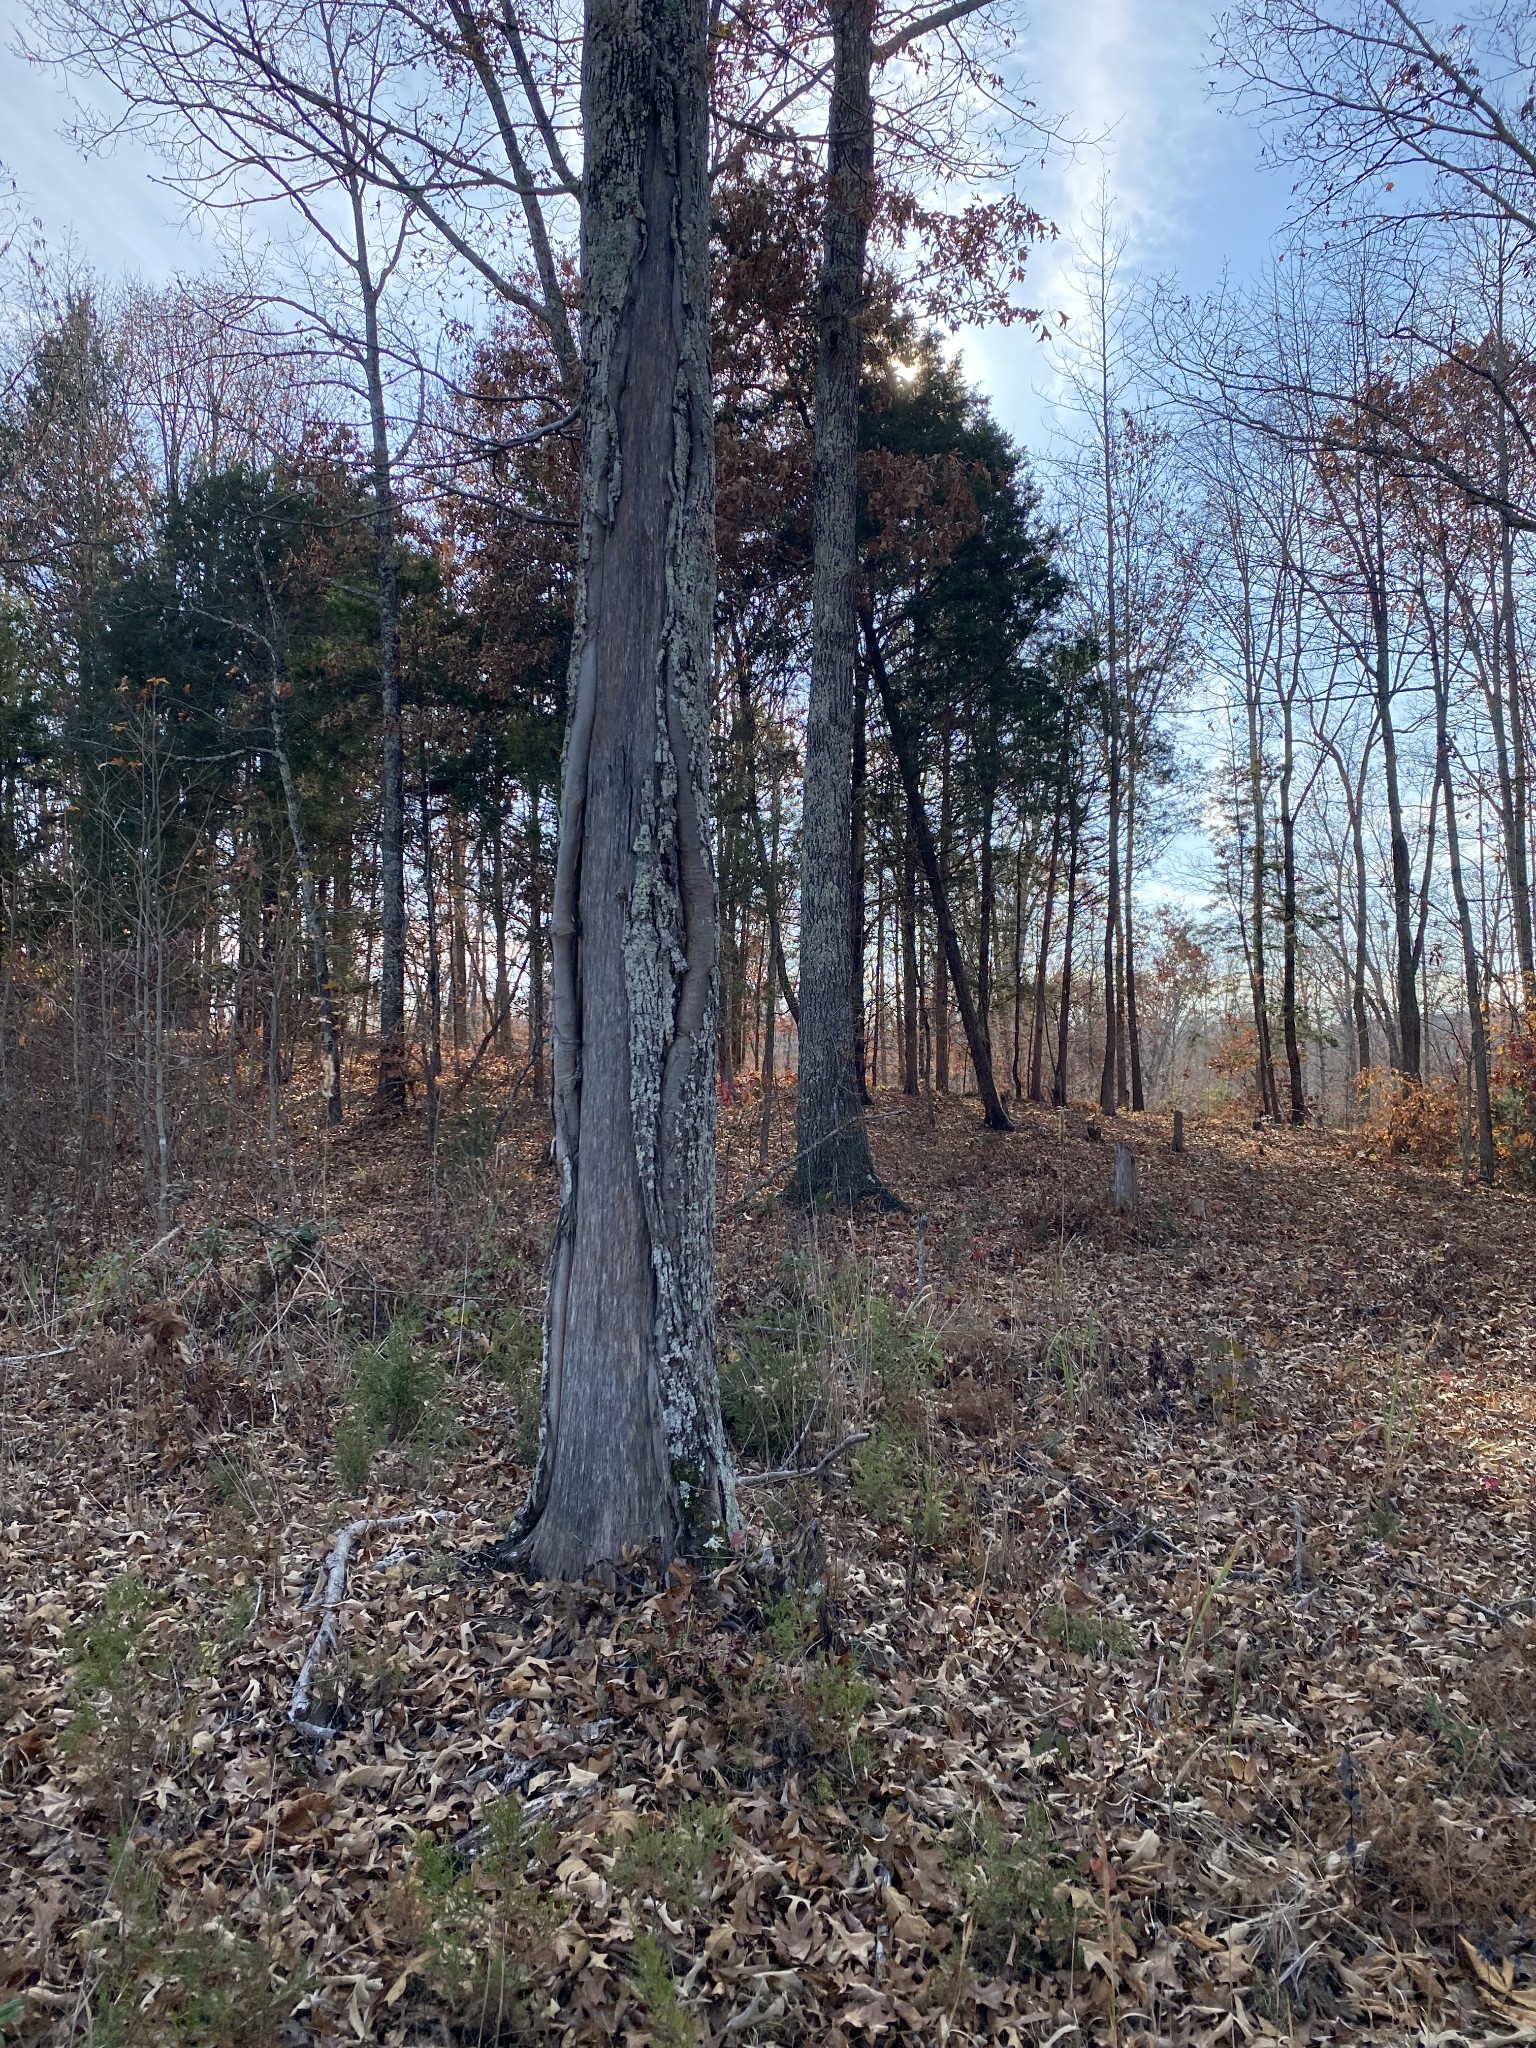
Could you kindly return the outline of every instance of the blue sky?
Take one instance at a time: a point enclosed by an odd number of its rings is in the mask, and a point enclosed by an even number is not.
[[[1105,162],[1128,241],[1129,262],[1176,272],[1191,290],[1213,284],[1225,264],[1242,273],[1256,267],[1285,208],[1285,185],[1257,167],[1257,140],[1249,126],[1210,100],[1209,8],[1182,0],[1036,0],[1018,55],[1043,118],[1061,117],[1071,132],[1103,141],[1047,166],[1028,196],[1064,232],[1061,244],[1039,252],[1030,294],[1046,307],[1066,303],[1071,233],[1097,192]],[[104,159],[84,161],[64,136],[70,108],[62,85],[0,48],[0,154],[53,247],[71,241],[82,258],[105,275],[135,273],[150,283],[209,261],[209,244],[181,220],[176,200],[154,182],[154,159],[129,142]],[[991,394],[1006,427],[1038,449],[1050,435],[1051,352],[1016,329],[967,338],[967,364]]]
[[[1210,96],[1212,8],[1178,0],[1036,0],[1021,51],[1022,67],[1042,118],[1060,117],[1067,132],[1090,139],[1088,145],[1047,164],[1029,198],[1060,229],[1060,241],[1037,252],[1028,296],[1047,311],[1070,305],[1074,233],[1093,208],[1106,172],[1129,268],[1176,274],[1184,288],[1197,294],[1214,286],[1227,268],[1240,277],[1262,269],[1271,239],[1283,222],[1290,194],[1286,180],[1259,166],[1259,137],[1249,124]],[[1053,351],[1016,328],[966,338],[965,357],[974,377],[990,392],[1003,424],[1027,446],[1044,452],[1055,424]]]

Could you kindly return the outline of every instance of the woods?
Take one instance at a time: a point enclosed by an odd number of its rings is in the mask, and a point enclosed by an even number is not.
[[[1108,148],[1031,90],[1031,27],[999,1],[810,9],[605,0],[543,14],[458,0],[31,0],[25,61],[67,87],[95,176],[130,137],[202,243],[178,275],[95,270],[9,199],[0,215],[0,1395],[0,2043],[617,2042],[1520,2040],[1534,2023],[1528,1208],[1536,1189],[1536,1018],[1530,598],[1536,567],[1536,69],[1520,12],[1491,4],[1455,20],[1406,0],[1242,0],[1211,19],[1212,93],[1289,192],[1283,231],[1203,289],[1155,265]]]

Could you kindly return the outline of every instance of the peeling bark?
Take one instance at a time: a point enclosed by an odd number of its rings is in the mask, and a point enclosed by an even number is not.
[[[532,1489],[509,1546],[535,1573],[568,1577],[640,1547],[664,1559],[728,1535],[735,1524],[734,1490],[718,1408],[713,1255],[718,914],[706,827],[713,588],[713,425],[708,347],[706,11],[704,0],[588,0],[583,68],[585,162],[582,257],[584,447],[575,628],[551,926],[555,1153],[560,1203],[546,1311],[541,1442]]]

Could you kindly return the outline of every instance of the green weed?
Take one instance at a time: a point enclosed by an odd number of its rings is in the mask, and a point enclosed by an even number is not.
[[[155,1654],[158,1632],[149,1589],[135,1573],[124,1573],[110,1585],[92,1621],[65,1639],[74,1659],[70,1690],[76,1709],[59,1738],[65,1753],[90,1755],[98,1802],[121,1822],[132,1811],[154,1756],[159,1735],[152,1694],[164,1660]]]
[[[530,1466],[537,1455],[542,1371],[542,1328],[519,1309],[504,1310],[498,1317],[490,1337],[490,1349],[484,1362],[485,1370],[505,1384],[517,1408],[517,1450],[520,1463]]]
[[[875,1520],[885,1522],[893,1519],[909,1498],[912,1481],[912,1455],[910,1447],[890,1423],[882,1421],[874,1427],[867,1442],[860,1447],[853,1461],[851,1479],[854,1496],[860,1507]]]
[[[1090,1316],[1074,1321],[1063,1320],[1046,1336],[1041,1353],[1041,1365],[1046,1377],[1060,1380],[1070,1410],[1075,1413],[1085,1398],[1095,1372],[1102,1360],[1105,1347],[1104,1333],[1097,1320]]]
[[[418,1455],[426,1455],[445,1440],[449,1426],[441,1405],[442,1372],[420,1349],[421,1325],[415,1316],[397,1316],[381,1344],[359,1351],[353,1360],[346,1420],[336,1429],[333,1448],[338,1476],[346,1489],[356,1494],[366,1489],[376,1455],[388,1445],[410,1446]]]
[[[1103,1655],[1112,1659],[1124,1659],[1133,1655],[1137,1645],[1134,1630],[1122,1619],[1093,1609],[1073,1610],[1061,1604],[1044,1609],[1040,1617],[1042,1631],[1049,1641],[1071,1654],[1093,1657]]]
[[[938,1338],[924,1311],[913,1311],[870,1289],[859,1267],[848,1261],[837,1270],[827,1291],[829,1319],[835,1347],[849,1363],[856,1385],[877,1387],[885,1397],[917,1392],[931,1383],[943,1360]]]
[[[90,1931],[85,1942],[87,1981],[92,1985],[90,2039],[94,2048],[276,2048],[288,2035],[289,2024],[306,1987],[301,1967],[219,1922],[176,1926],[168,1920],[155,1878],[136,1863],[126,1845],[120,1844],[113,1862],[116,1917]]]
[[[781,1662],[790,1663],[802,1657],[817,1634],[818,1626],[818,1604],[815,1595],[807,1589],[791,1588],[766,1600],[763,1607],[763,1635]]]
[[[1400,1346],[1395,1353],[1382,1416],[1383,1460],[1384,1479],[1389,1492],[1402,1473],[1416,1436],[1423,1395],[1423,1358],[1416,1358],[1411,1368],[1405,1365],[1403,1352]]]
[[[631,1971],[635,1989],[648,2019],[647,2037],[658,2048],[695,2048],[699,2038],[697,2023],[681,2003],[668,1952],[655,1934],[647,1930],[637,1934],[631,1949]]]
[[[1365,1529],[1376,1540],[1386,1543],[1396,1542],[1402,1531],[1402,1518],[1394,1501],[1387,1495],[1383,1494],[1375,1501],[1365,1517]]]
[[[366,1491],[379,1445],[376,1436],[364,1426],[352,1419],[337,1427],[333,1441],[333,1456],[338,1478],[347,1494],[359,1495]]]
[[[1053,1966],[1071,1954],[1073,1921],[1059,1894],[1068,1863],[1051,1836],[1047,1815],[1037,1806],[1030,1811],[1021,1830],[1010,1841],[993,1815],[985,1814],[954,1830],[948,1855],[971,1923],[969,1958],[980,1971],[994,1973],[1026,1962]]]
[[[359,1420],[389,1442],[404,1442],[418,1435],[432,1418],[433,1405],[441,1389],[441,1372],[419,1353],[420,1323],[415,1317],[397,1317],[379,1347],[363,1350],[353,1362],[352,1403]]]
[[[803,1353],[807,1335],[814,1344],[816,1331],[793,1317],[742,1321],[732,1329],[722,1353],[720,1376],[722,1414],[732,1443],[743,1457],[771,1465],[790,1454],[820,1402],[820,1376]]]
[[[933,1463],[924,1460],[913,1497],[912,1532],[914,1542],[922,1550],[933,1550],[960,1537],[969,1528],[972,1518],[971,1503],[965,1489],[948,1477]]]
[[[414,1844],[411,1889],[416,1902],[416,1944],[425,1961],[427,1978],[454,2028],[485,2044],[523,2038],[531,1979],[521,1957],[547,1939],[558,1916],[552,1902],[542,1898],[527,1878],[528,1845],[517,1800],[500,1800],[487,1812],[485,1852],[475,1865],[432,1835],[421,1835]]]
[[[1486,1761],[1494,1746],[1489,1730],[1478,1721],[1468,1718],[1436,1695],[1431,1695],[1424,1710],[1424,1718],[1428,1727],[1465,1777]]]
[[[846,1749],[875,1696],[875,1688],[845,1659],[812,1664],[800,1676],[799,1689],[819,1723],[823,1749],[829,1752]]]
[[[728,1849],[733,1834],[728,1808],[707,1804],[688,1807],[671,1823],[644,1820],[614,1859],[612,1877],[615,1888],[637,1899],[650,1899],[667,1907],[675,1918],[693,1914],[708,1899],[714,1860]]]

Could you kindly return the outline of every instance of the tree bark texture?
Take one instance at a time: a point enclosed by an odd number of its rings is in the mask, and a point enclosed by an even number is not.
[[[857,636],[857,449],[862,306],[866,246],[874,196],[874,132],[871,94],[873,0],[829,0],[833,47],[822,262],[818,303],[819,337],[814,439],[812,652],[806,735],[802,847],[797,1165],[789,1192],[795,1200],[843,1205],[884,1192],[874,1172],[858,1078],[852,945],[852,774]]]
[[[719,1415],[713,1273],[719,915],[707,831],[713,581],[713,425],[708,341],[706,0],[588,0],[582,82],[585,159],[582,260],[584,442],[577,595],[551,930],[554,1143],[560,1202],[546,1308],[541,1439],[533,1487],[511,1545],[536,1573],[568,1577],[639,1548],[663,1559],[699,1549],[735,1526],[734,1489]]]

